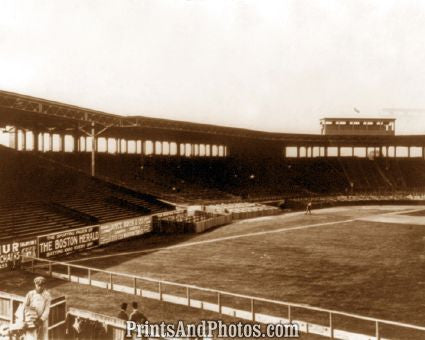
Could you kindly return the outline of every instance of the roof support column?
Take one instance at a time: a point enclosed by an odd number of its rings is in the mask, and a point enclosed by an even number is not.
[[[34,130],[32,131],[33,135],[33,150],[34,152],[38,152],[39,146],[39,132],[38,130]]]
[[[297,145],[297,158],[300,158],[300,147],[301,146]]]
[[[40,151],[43,152],[45,152],[45,133],[43,132],[40,134],[41,138],[41,147]]]
[[[61,134],[59,134],[60,146],[60,147],[59,151],[61,152],[65,152],[65,135]]]
[[[75,131],[72,137],[73,139],[73,152],[76,153],[81,151],[80,144],[80,136],[78,132],[76,131]],[[87,140],[88,139],[84,138],[85,142],[85,148],[83,149],[87,150]],[[65,150],[65,143],[64,143],[62,151],[64,152]],[[63,139],[65,139],[65,136],[63,136]]]
[[[16,127],[15,126],[14,134],[13,139],[14,137],[14,148],[17,150],[19,150],[19,133],[20,129]]]
[[[21,132],[22,132],[22,136],[21,147],[22,151],[26,151],[27,149],[27,144],[26,131],[27,133],[26,129],[22,129]]]
[[[176,142],[176,154],[177,156],[181,156],[181,146],[180,142]]]
[[[49,151],[52,152],[53,150],[53,135],[50,131],[48,134],[49,142]]]
[[[341,148],[338,144],[337,149],[337,157],[341,157]]]
[[[121,140],[122,139],[119,138],[115,139],[116,145],[116,152],[117,154],[121,154]]]
[[[411,146],[409,146],[407,147],[408,153],[408,158],[412,157],[411,156]]]
[[[142,155],[146,155],[146,141],[144,140],[142,141],[141,142],[141,151]]]

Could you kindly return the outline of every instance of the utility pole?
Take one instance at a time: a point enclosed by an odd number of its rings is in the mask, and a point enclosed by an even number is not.
[[[93,177],[95,176],[95,172],[96,166],[95,157],[97,149],[97,145],[96,140],[99,135],[100,135],[113,125],[109,125],[100,130],[96,133],[96,128],[95,123],[93,120],[90,125],[91,125],[91,130],[90,132],[86,131],[83,127],[78,127],[78,129],[91,138],[91,143],[92,147],[91,154],[91,176]]]

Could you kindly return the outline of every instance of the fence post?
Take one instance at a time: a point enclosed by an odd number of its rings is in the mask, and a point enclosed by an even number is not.
[[[91,270],[92,269],[88,268],[88,283],[91,287]]]
[[[251,307],[252,321],[255,321],[255,312],[254,299],[251,299]]]
[[[330,338],[332,338],[333,340],[334,336],[334,332],[333,323],[332,312],[329,312],[329,320],[330,334]]]
[[[159,298],[160,301],[162,301],[162,286],[160,280],[158,283]]]
[[[133,281],[134,295],[137,295],[137,278],[135,277],[133,277]]]
[[[291,305],[288,304],[288,323],[291,323],[292,320],[291,315]]]
[[[218,310],[219,309],[218,311],[221,315],[222,310],[221,301],[221,296],[220,292],[217,292]]]
[[[109,278],[110,290],[113,290],[113,282],[112,273],[109,273]]]
[[[10,309],[9,311],[10,315],[9,313],[10,317],[10,322],[11,324],[14,323],[15,319],[14,321],[14,315],[15,317],[13,309],[14,301],[12,297],[9,301],[10,301],[9,303],[11,308]]]
[[[379,324],[378,319],[375,324],[376,331],[376,335],[375,336],[376,340],[380,340],[379,328]]]
[[[187,303],[187,304],[190,308],[190,287],[186,287]]]

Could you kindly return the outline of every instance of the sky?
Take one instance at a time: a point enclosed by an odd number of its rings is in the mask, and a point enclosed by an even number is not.
[[[131,0],[0,0],[0,89],[58,101],[117,114],[146,116],[279,132],[320,133],[319,119],[323,117],[347,116],[397,117],[396,131],[400,134],[425,133],[425,113],[383,113],[382,108],[425,108],[425,1],[395,0],[315,0]]]

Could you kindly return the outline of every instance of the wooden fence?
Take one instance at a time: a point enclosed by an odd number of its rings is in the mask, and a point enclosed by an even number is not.
[[[192,215],[188,215],[187,211],[179,211],[177,212],[165,214],[161,216],[153,216],[153,228],[155,232],[164,233],[175,233],[194,232],[199,233],[211,228],[231,223],[232,219],[231,215],[220,215],[201,211],[197,211]]]

